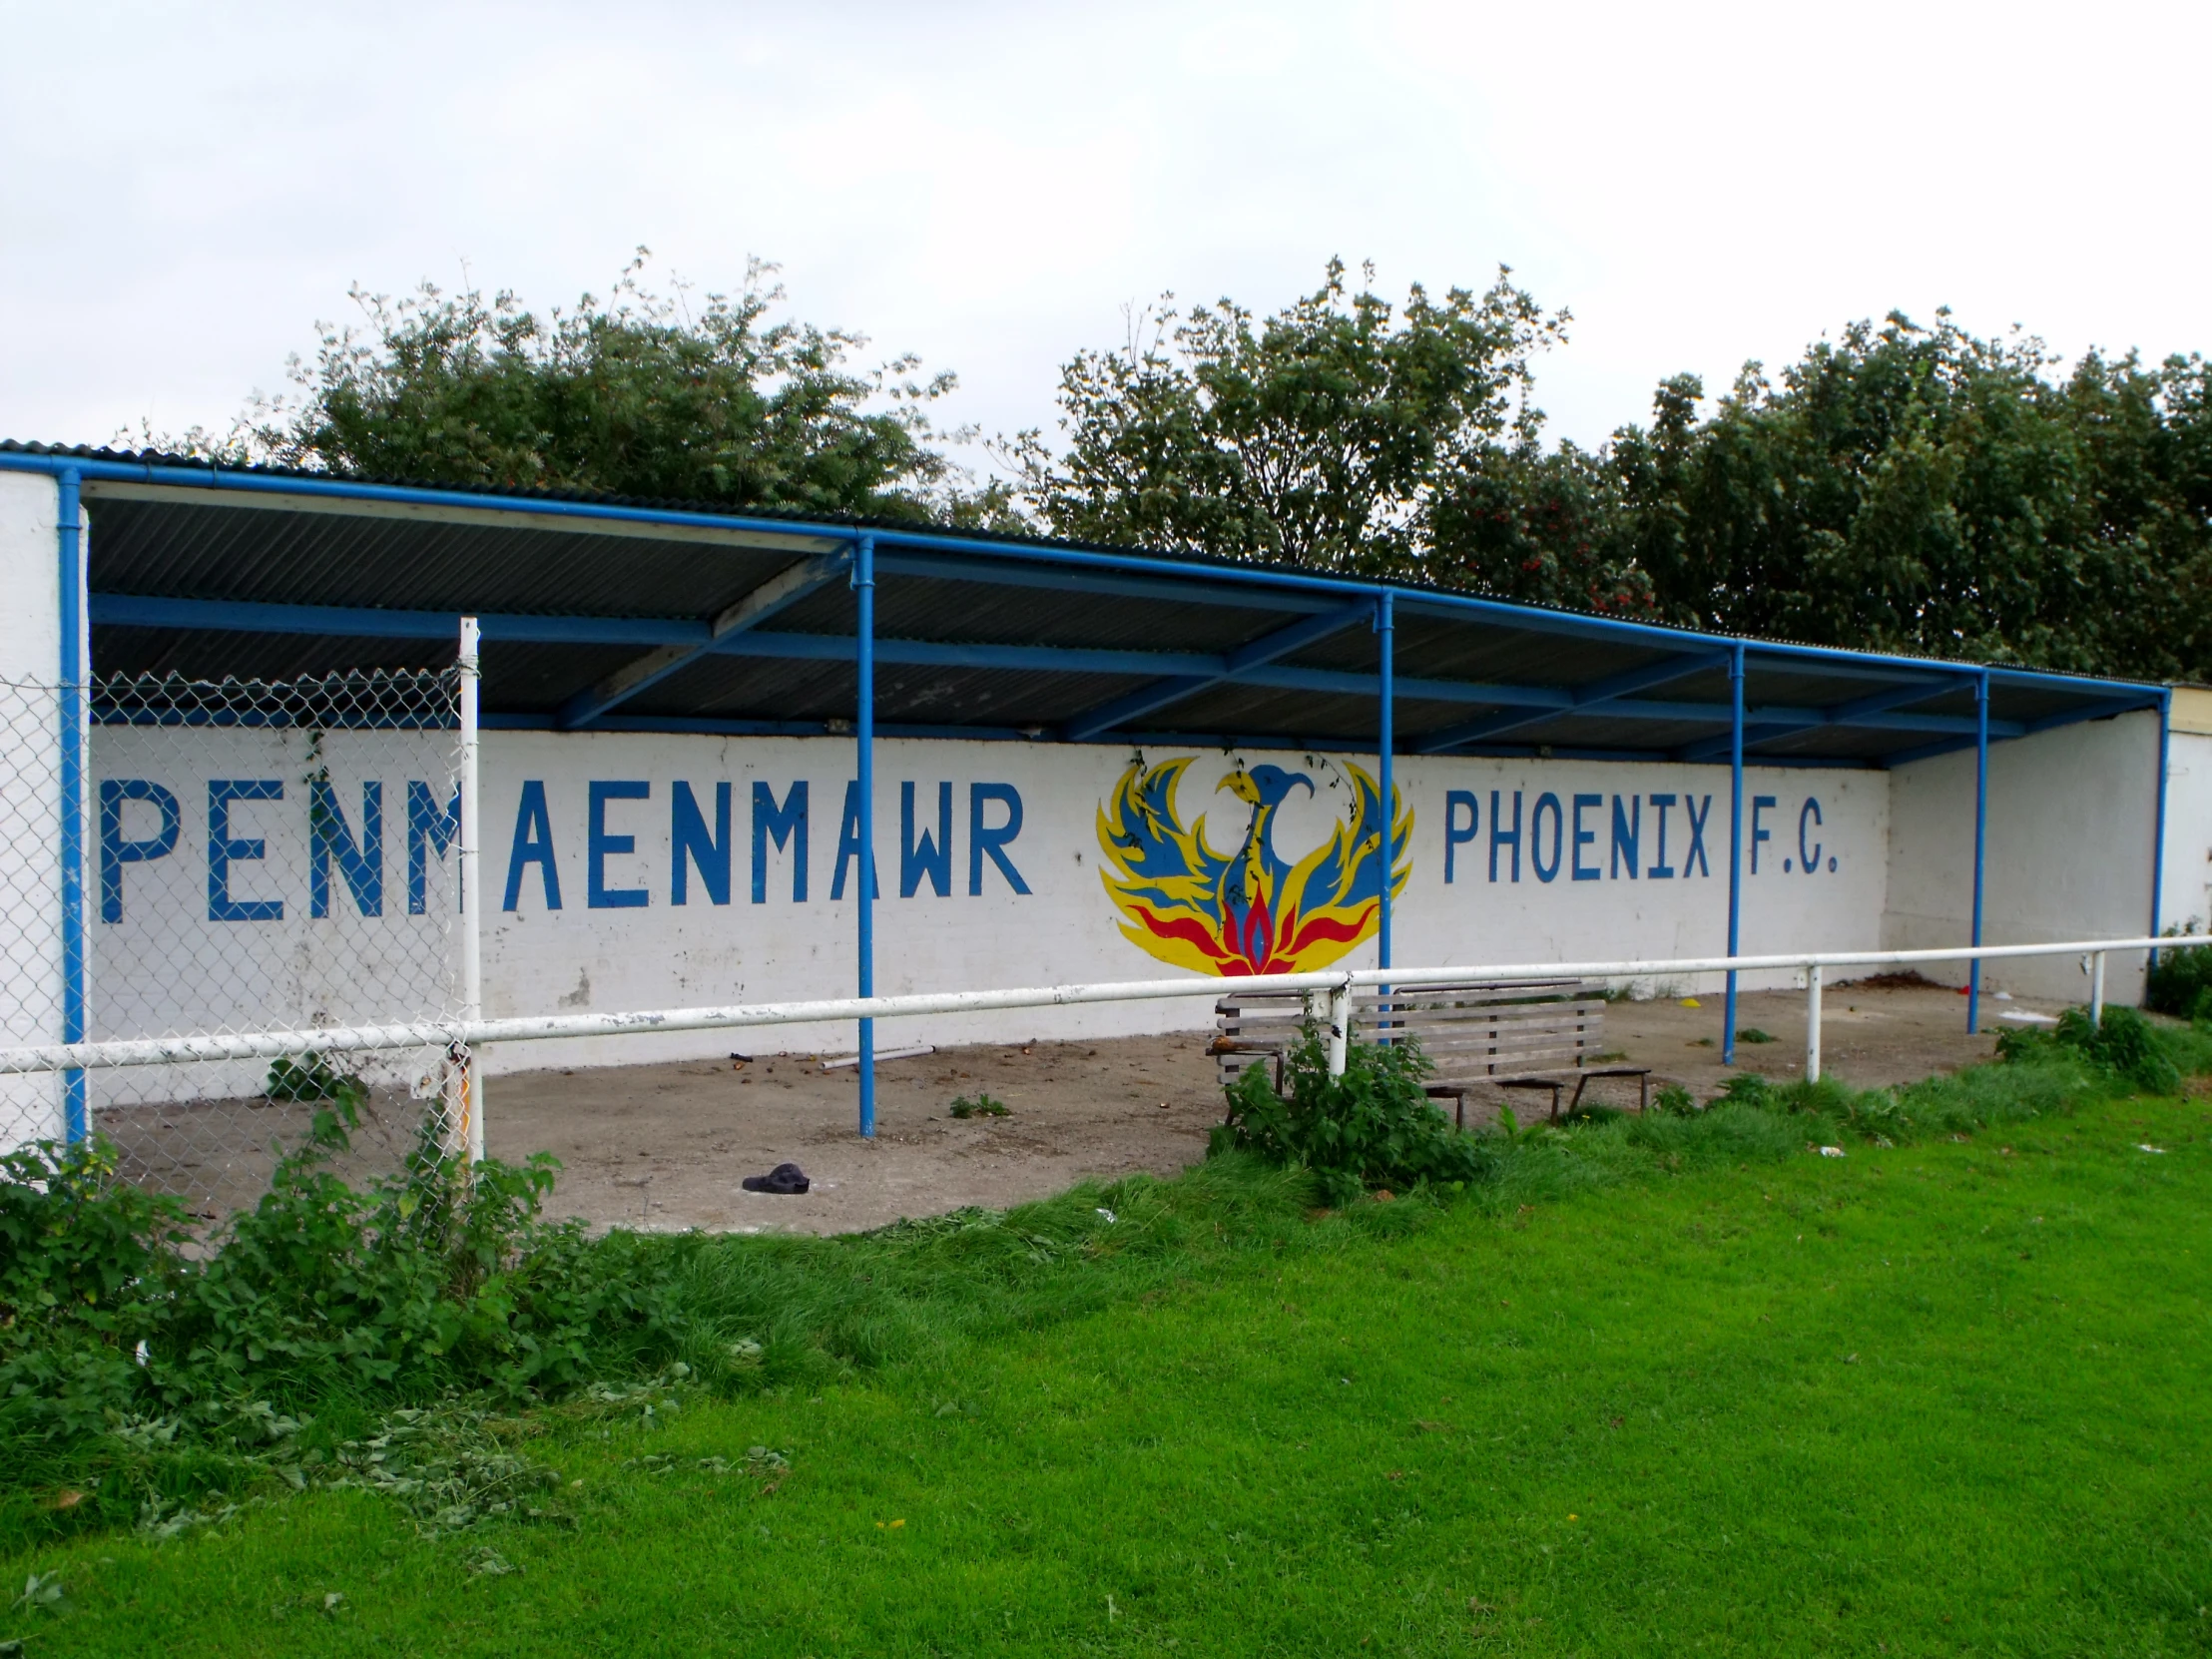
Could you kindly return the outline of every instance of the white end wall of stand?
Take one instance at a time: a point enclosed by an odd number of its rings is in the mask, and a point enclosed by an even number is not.
[[[30,689],[0,692],[6,706],[8,764],[0,772],[9,822],[21,830],[9,845],[0,845],[0,886],[10,912],[1,951],[6,973],[0,984],[0,1030],[10,1042],[57,1041],[61,1036],[61,946],[58,848],[60,728],[53,696]],[[59,680],[61,654],[57,484],[45,475],[0,472],[0,680],[27,688],[52,688]],[[63,1134],[60,1081],[52,1075],[0,1078],[0,1149]]]
[[[2159,718],[2152,710],[2077,724],[1990,746],[1982,941],[1992,944],[2141,934],[2150,920]],[[1885,948],[1938,948],[1971,937],[1975,757],[1970,749],[1895,768],[1891,779],[1889,879],[1881,942]],[[2002,989],[2042,998],[2084,1001],[2087,981],[2072,958],[2038,958],[1990,963],[1983,973],[1984,993]],[[2142,993],[2144,957],[2139,953],[2108,961],[2107,995],[2115,1002],[2138,1003]],[[1925,968],[1927,976],[1951,985],[1966,982],[1965,963]]]
[[[2169,754],[2164,874],[2161,895],[2161,927],[2194,925],[2201,932],[2212,922],[2212,690],[2179,686],[2174,690]]]

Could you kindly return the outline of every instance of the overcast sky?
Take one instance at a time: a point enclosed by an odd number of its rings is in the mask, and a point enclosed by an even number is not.
[[[1553,433],[1591,442],[1646,412],[1656,379],[1689,368],[1724,386],[1747,356],[1778,364],[1854,317],[1947,305],[1978,332],[2024,323],[2064,350],[2212,348],[2205,72],[2212,8],[2174,3],[1551,4],[892,4],[564,6],[35,5],[1,0],[0,436],[102,442],[123,425],[220,425],[347,306],[345,290],[475,278],[543,305],[606,286],[638,243],[702,288],[737,286],[750,254],[781,262],[795,315],[865,330],[880,355],[909,350],[962,378],[954,416],[993,431],[1050,421],[1056,366],[1076,348],[1119,341],[1123,307],[1165,290],[1274,308],[1316,282],[1329,257],[1375,261],[1381,286],[1485,284],[1501,262],[1544,302],[1573,309],[1572,341],[1538,370]]]

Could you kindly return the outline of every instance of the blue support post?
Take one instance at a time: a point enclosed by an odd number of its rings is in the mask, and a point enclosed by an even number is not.
[[[1975,679],[1976,721],[1975,817],[1970,943],[1977,947],[1982,943],[1987,785],[1989,676],[1985,670]],[[1977,1033],[1981,962],[1978,956],[1969,960],[1967,1011],[1967,1031],[1969,1035]]]
[[[872,822],[874,707],[874,538],[863,533],[855,545],[851,582],[856,596],[856,682],[857,812],[860,848],[857,894],[857,994],[865,998],[874,995],[872,906],[875,890]],[[858,1085],[858,1132],[862,1138],[873,1138],[875,1113],[874,1020],[863,1017],[859,1022],[857,1069]]]
[[[87,950],[85,904],[85,705],[84,616],[85,575],[81,534],[81,474],[65,468],[57,477],[59,588],[60,888],[62,967],[62,1042],[82,1042],[87,1036]],[[62,1073],[63,1128],[68,1143],[80,1143],[90,1136],[86,1076],[81,1069]]]
[[[1387,970],[1392,964],[1392,880],[1394,869],[1394,781],[1393,760],[1394,738],[1394,636],[1393,595],[1385,591],[1378,601],[1376,620],[1380,649],[1379,784],[1382,812],[1382,880],[1379,916],[1379,967]]]
[[[1734,645],[1730,659],[1731,705],[1731,804],[1727,954],[1733,958],[1739,952],[1742,866],[1743,753],[1745,718],[1745,650],[1741,643]],[[1738,975],[1732,968],[1727,974],[1722,1055],[1723,1065],[1734,1065],[1737,1021]]]
[[[2159,705],[2159,730],[2152,852],[2149,937],[2160,936],[2162,925],[2163,854],[2167,805],[2172,691],[2170,687],[2162,690]],[[2148,968],[2156,969],[2160,954],[2154,947],[2148,954]]]

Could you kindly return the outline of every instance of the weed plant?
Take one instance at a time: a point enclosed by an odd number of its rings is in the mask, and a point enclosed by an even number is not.
[[[1011,1109],[1004,1103],[983,1090],[974,1094],[957,1097],[948,1105],[948,1116],[962,1120],[978,1117],[1004,1117],[1009,1115]]]
[[[1212,1133],[1212,1152],[1247,1151],[1269,1161],[1309,1169],[1328,1202],[1341,1205],[1374,1188],[1407,1187],[1424,1182],[1463,1184],[1481,1179],[1489,1165],[1483,1141],[1458,1133],[1424,1093],[1423,1080],[1433,1069],[1414,1039],[1349,1046],[1342,1075],[1331,1076],[1327,1042],[1319,1026],[1309,1021],[1285,1058],[1285,1088],[1278,1092],[1261,1066],[1244,1069],[1230,1087],[1228,1119]]]
[[[2150,969],[2146,982],[2145,1005],[2154,1011],[2190,1020],[2212,1019],[2212,946],[2199,945],[2162,951],[2155,966]],[[2167,929],[2167,936],[2192,936],[2198,931],[2194,920],[2184,927]]]

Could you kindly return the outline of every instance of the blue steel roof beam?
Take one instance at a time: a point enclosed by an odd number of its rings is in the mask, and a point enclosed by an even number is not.
[[[560,708],[558,725],[572,731],[604,716],[636,696],[712,653],[720,642],[762,625],[841,576],[850,566],[850,553],[843,551],[799,560],[745,595],[711,620],[706,643],[662,646],[609,675],[594,686],[569,698]]]
[[[1094,746],[1137,744],[1146,746],[1268,751],[1358,753],[1372,746],[1373,738],[1346,734],[1230,734],[1163,731],[1110,732],[1082,742]],[[839,737],[849,735],[848,721],[775,721],[744,718],[616,715],[608,717],[601,729],[613,732],[739,736]],[[1040,741],[1034,728],[879,722],[879,736],[1032,744]],[[1644,764],[1654,758],[1645,751],[1547,746],[1551,758]],[[486,730],[555,731],[552,714],[486,713],[482,719]],[[1779,759],[1769,764],[1799,770],[1870,770],[1879,764],[1862,760],[1817,757]],[[1538,756],[1537,746],[1484,746],[1473,753],[1487,758],[1528,759]]]
[[[1233,669],[1227,658],[1194,653],[1147,652],[1112,649],[882,639],[874,642],[877,661],[905,666],[1097,674],[1170,675],[1266,688],[1371,698],[1379,695],[1380,677],[1373,673],[1269,664]],[[1500,705],[1539,709],[1555,715],[1575,712],[1571,694],[1559,688],[1399,677],[1395,685],[1400,700]],[[1970,717],[1835,711],[1786,707],[1753,711],[1749,719],[1778,726],[1840,725],[1936,733],[1971,731]],[[822,634],[788,634],[764,631],[739,635],[713,648],[720,655],[822,661],[848,660],[854,647],[849,637]],[[1603,711],[1611,717],[1661,722],[1717,722],[1726,718],[1726,709],[1715,704],[1620,698]],[[1991,732],[2017,737],[2021,730],[2011,723],[1992,723]]]
[[[459,613],[191,600],[161,597],[94,593],[90,597],[90,618],[96,625],[310,635],[336,637],[430,639],[458,632]]]
[[[1081,742],[1178,703],[1247,670],[1277,661],[1372,617],[1374,606],[1361,604],[1310,617],[1234,649],[1223,658],[1225,673],[1214,676],[1197,675],[1165,677],[1084,713],[1063,724],[1060,735],[1063,741]]]
[[[1245,685],[1372,698],[1378,695],[1379,675],[1368,673],[1265,664],[1231,672],[1226,657],[1206,654],[1064,647],[879,639],[874,644],[878,662],[910,666],[1095,674],[1122,674],[1150,679],[1166,676],[1199,677]],[[1563,708],[1567,695],[1553,688],[1456,681],[1407,680],[1396,682],[1402,699]],[[717,654],[820,661],[850,659],[854,643],[846,636],[753,632],[717,646]]]
[[[1187,577],[1177,578],[1046,564],[1026,565],[970,556],[885,552],[878,532],[878,573],[998,586],[1153,600],[1180,605],[1204,605],[1302,615],[1333,611],[1344,602],[1339,594],[1312,594],[1269,588],[1207,588]],[[1018,558],[1021,548],[1008,548],[1005,558]]]
[[[1953,678],[1896,686],[1827,710],[1804,710],[1787,717],[1784,711],[1762,710],[1747,718],[1747,745],[1828,725],[1856,725],[1939,694],[1970,689],[1972,681]],[[1724,736],[1688,746],[1679,754],[1684,762],[1703,762],[1730,752],[1730,739]],[[1976,722],[1966,717],[1950,717],[1963,723],[1954,729],[1971,734]],[[1748,729],[1754,726],[1762,728],[1759,738],[1750,738]]]
[[[1973,717],[1897,711],[1835,712],[1824,719],[1817,708],[1770,706],[1746,711],[1746,725],[1768,728],[1767,739],[1799,731],[1831,727],[1936,733],[1973,732],[1977,726]],[[1623,699],[1600,713],[1607,715],[1657,721],[1717,721],[1726,717],[1726,711],[1708,703],[1683,703]],[[2024,736],[2025,726],[2016,722],[1992,722],[1990,730],[2008,737]]]
[[[90,609],[94,624],[336,637],[444,639],[456,633],[460,614],[93,594]],[[887,640],[877,642],[879,660],[915,666],[1121,674],[1150,679],[1172,674],[1228,679],[1226,659],[1208,655]],[[710,643],[710,624],[687,618],[601,617],[490,613],[479,618],[486,642],[626,646],[704,646]],[[1831,710],[1756,709],[1750,719],[1764,728],[1757,741],[1825,724],[1949,733],[1972,725],[1966,717],[1885,716],[1874,704],[1920,700],[1953,687],[1926,681]],[[1573,708],[1571,694],[1556,688],[1399,678],[1400,699],[1563,711]],[[1369,698],[1379,694],[1377,675],[1261,664],[1234,675],[1236,683]],[[736,635],[722,648],[732,654],[804,660],[850,660],[854,645],[848,636],[749,632]],[[1719,721],[1723,716],[1710,705],[1625,699],[1606,706],[1616,718]],[[2087,719],[2145,705],[2153,687],[2089,683],[2099,701],[2069,717]],[[2018,736],[2024,730],[2013,723],[1992,723],[1993,735]],[[1678,752],[1682,759],[1701,759],[1700,744]]]
[[[456,632],[460,614],[94,594],[91,620],[106,625],[316,636],[442,639]],[[484,640],[497,643],[706,647],[716,654],[817,661],[851,660],[855,644],[849,636],[747,631],[713,643],[708,623],[688,618],[634,618],[488,613],[479,617]],[[879,661],[914,666],[1120,674],[1148,680],[1171,675],[1223,680],[1229,672],[1226,658],[1209,654],[928,642],[890,639],[875,643]],[[1399,680],[1400,694],[1417,699],[1547,707],[1565,706],[1565,694],[1546,687]],[[1368,697],[1377,695],[1377,675],[1259,665],[1236,675],[1240,682]]]
[[[94,593],[90,600],[91,621],[100,625],[348,638],[446,639],[457,634],[461,613],[202,600]],[[491,613],[479,617],[484,639],[513,643],[643,646],[704,643],[710,638],[708,623],[686,618],[627,618]]]
[[[1574,691],[1569,713],[1590,712],[1634,694],[1728,663],[1726,654],[1700,653],[1628,671]],[[1523,710],[1490,716],[1450,728],[1419,741],[1413,752],[1424,755],[1439,754],[1558,717],[1561,710]]]

